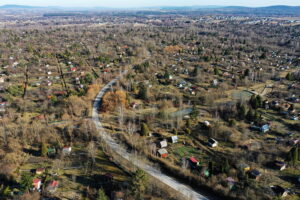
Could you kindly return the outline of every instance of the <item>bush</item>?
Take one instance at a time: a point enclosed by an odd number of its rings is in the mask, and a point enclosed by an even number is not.
[[[7,91],[10,95],[15,96],[21,96],[23,95],[24,87],[22,86],[12,85],[14,86],[9,86],[7,89]]]

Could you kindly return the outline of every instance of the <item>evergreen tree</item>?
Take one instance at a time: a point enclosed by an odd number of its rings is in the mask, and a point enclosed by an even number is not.
[[[246,116],[247,112],[246,110],[246,106],[245,105],[241,105],[239,108],[238,114],[240,115],[238,116],[240,120],[241,119],[244,120]]]
[[[200,68],[197,66],[195,66],[192,74],[193,74],[194,77],[198,76],[200,73]]]
[[[188,136],[189,135],[191,134],[191,129],[187,128],[186,127],[185,132]]]
[[[192,119],[196,119],[197,118],[199,114],[199,110],[197,109],[195,105],[194,105],[190,114],[190,115]]]
[[[262,107],[263,103],[263,100],[261,96],[259,95],[257,95],[256,98],[256,102],[258,107]]]
[[[244,71],[244,75],[245,77],[250,75],[250,71],[251,70],[247,69]]]
[[[226,175],[229,171],[230,167],[228,159],[226,157],[223,167],[223,173],[226,173]]]
[[[47,145],[43,142],[42,141],[41,148],[41,156],[46,157],[47,156],[48,148],[47,150]]]
[[[186,121],[186,128],[190,128],[191,126],[191,121],[192,120],[188,119]]]
[[[146,123],[142,123],[141,128],[141,135],[144,136],[148,136],[150,131],[149,130],[148,125]]]
[[[172,131],[175,136],[176,134],[177,136],[178,132],[176,128],[173,128],[173,131]]]
[[[220,72],[218,68],[216,68],[218,67],[214,68],[214,74],[216,75],[220,75]]]
[[[257,98],[256,95],[252,95],[249,101],[249,103],[253,109],[257,109],[259,107],[259,103]]]
[[[98,192],[97,199],[95,200],[109,200],[105,193],[105,190],[104,192],[103,188],[99,189]]]
[[[88,72],[84,78],[84,83],[87,84],[92,84],[93,80],[93,76],[89,73]]]
[[[290,73],[289,72],[286,76],[286,79],[290,81],[294,80],[293,79],[293,75]]]
[[[165,79],[169,79],[170,75],[170,74],[166,69],[164,76]]]
[[[298,163],[298,147],[296,147],[298,146],[294,147],[292,153],[293,151],[292,155],[293,155],[292,161],[294,166]]]
[[[9,186],[6,186],[2,191],[1,188],[0,189],[1,190],[0,193],[0,197],[9,197],[11,194],[11,190]]]
[[[255,122],[259,122],[260,121],[260,117],[256,109],[254,112],[254,118],[253,119]]]
[[[148,100],[148,90],[146,86],[145,85],[141,85],[139,91],[139,95],[138,93],[139,98],[141,98],[143,100]]]
[[[255,115],[254,111],[250,108],[248,112],[247,113],[246,117],[248,121],[253,121],[254,119],[254,115]]]
[[[28,173],[23,173],[25,174],[22,174],[20,182],[21,187],[23,191],[28,191],[32,186],[33,177],[32,175]]]
[[[131,183],[131,191],[133,195],[134,195],[136,199],[142,199],[144,193],[146,189],[147,181],[148,183],[148,178],[146,174],[143,170],[139,169],[138,169],[133,177],[132,176]]]

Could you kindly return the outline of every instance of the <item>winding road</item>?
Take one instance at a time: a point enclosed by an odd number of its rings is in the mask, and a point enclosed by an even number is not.
[[[134,154],[129,152],[114,139],[112,138],[110,134],[105,131],[100,121],[100,118],[98,114],[98,109],[100,105],[103,96],[120,78],[129,71],[126,70],[120,74],[117,78],[115,78],[102,88],[95,99],[93,106],[92,117],[93,122],[95,123],[96,127],[99,132],[100,136],[103,140],[114,152],[118,154],[125,159],[133,163],[137,167],[143,170],[153,177],[172,188],[180,193],[188,200],[209,200],[208,198],[194,190],[190,187],[177,181],[177,180],[165,174],[159,170],[147,164],[140,160],[138,160]]]

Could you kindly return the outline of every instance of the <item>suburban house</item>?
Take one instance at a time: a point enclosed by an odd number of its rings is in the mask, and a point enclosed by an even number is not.
[[[189,163],[191,168],[195,168],[199,165],[199,161],[195,158],[194,157],[190,157],[189,159]]]
[[[40,179],[36,178],[34,179],[33,180],[33,184],[32,182],[33,188],[33,190],[40,190],[41,186],[42,183]]]
[[[162,141],[158,144],[160,144],[160,148],[164,148],[167,147],[167,141],[165,140]]]
[[[72,150],[72,147],[68,146],[64,146],[66,147],[63,147],[62,152],[63,155],[70,155]]]
[[[210,122],[208,121],[204,121],[203,123],[205,127],[210,127]]]
[[[125,200],[125,196],[124,192],[120,191],[115,191],[111,193],[111,199],[114,200]]]
[[[41,175],[45,172],[45,168],[37,168],[35,171],[37,175]]]
[[[211,147],[217,147],[218,145],[218,143],[215,139],[211,138],[208,140],[208,145]]]
[[[46,188],[46,192],[47,191],[51,193],[56,191],[59,185],[59,181],[53,180],[51,181],[50,181]]]
[[[168,155],[168,153],[166,149],[162,148],[163,149],[159,149],[158,152],[159,156],[163,158],[167,157]]]
[[[261,132],[264,133],[269,131],[270,130],[270,126],[267,124],[265,124],[261,126],[252,125],[251,128],[252,130],[256,130]]]
[[[230,190],[232,190],[237,182],[231,177],[227,177],[226,180],[228,186]]]
[[[212,86],[216,87],[217,85],[218,87],[218,80],[216,79],[215,78],[212,82]]]
[[[51,157],[51,156],[55,156],[56,154],[56,149],[54,148],[49,147],[47,153],[47,155]]]
[[[276,185],[272,186],[271,185],[271,189],[276,196],[281,197],[286,197],[288,194],[287,190],[280,186]]]
[[[284,162],[280,161],[275,161],[274,164],[274,168],[280,170],[281,171],[287,168],[285,167],[287,166]]]
[[[171,138],[170,138],[172,143],[177,143],[178,141],[178,136],[171,136]]]
[[[238,165],[237,168],[244,172],[246,172],[250,171],[250,166],[244,163],[242,163]]]
[[[249,173],[249,177],[257,180],[261,177],[261,172],[256,169],[252,169],[254,170],[250,170]]]
[[[298,117],[294,115],[290,117],[290,121],[291,120],[297,121],[298,119]]]
[[[0,77],[0,83],[4,83],[5,82],[5,78],[4,77]]]

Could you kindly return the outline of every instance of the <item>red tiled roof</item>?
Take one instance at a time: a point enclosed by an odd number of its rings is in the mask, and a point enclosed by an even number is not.
[[[199,162],[196,158],[192,157],[190,157],[190,161],[194,163],[198,163]]]
[[[52,181],[50,184],[50,186],[54,187],[58,187],[59,183],[58,181]]]
[[[37,184],[42,180],[35,178],[37,179],[33,179],[33,184]]]

